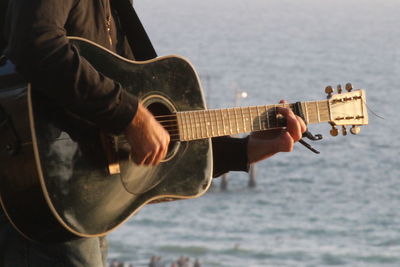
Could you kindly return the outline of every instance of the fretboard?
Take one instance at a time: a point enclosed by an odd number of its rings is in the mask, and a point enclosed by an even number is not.
[[[250,132],[261,131],[278,128],[285,127],[285,120],[281,118],[277,111],[277,107],[287,107],[295,110],[295,104],[277,104],[275,105],[241,107],[222,109],[203,110],[180,112],[176,112],[176,122],[177,126],[171,127],[169,131],[173,140],[186,141],[222,136],[229,135],[233,135]],[[327,100],[322,101],[308,102],[301,102],[304,117],[307,123],[317,123],[329,121],[329,105]]]

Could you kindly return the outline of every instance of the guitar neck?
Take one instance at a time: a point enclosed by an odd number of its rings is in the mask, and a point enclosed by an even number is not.
[[[207,138],[245,133],[257,131],[261,131],[279,128],[285,126],[285,122],[279,116],[277,112],[277,107],[285,107],[294,110],[296,105],[294,104],[277,104],[275,105],[240,107],[222,109],[200,110],[195,111],[177,112],[176,117],[177,127],[173,127],[175,132],[170,131],[171,137],[176,140],[183,141],[188,141]],[[301,106],[305,120],[308,124],[315,123],[326,122],[330,120],[329,104],[327,100],[321,101],[301,102]]]

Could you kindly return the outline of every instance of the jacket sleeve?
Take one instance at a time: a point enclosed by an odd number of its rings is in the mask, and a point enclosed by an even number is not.
[[[6,20],[5,33],[8,44],[6,55],[16,65],[18,70],[27,80],[35,85],[35,89],[49,98],[59,106],[72,112],[104,129],[114,133],[119,133],[124,130],[136,113],[138,102],[137,98],[129,94],[117,83],[98,72],[85,60],[67,39],[65,27],[69,14],[76,4],[77,0],[14,0],[10,2]]]
[[[248,137],[242,138],[235,138],[227,136],[212,138],[213,158],[213,177],[217,177],[229,171],[248,171],[249,167],[247,155],[247,149]]]

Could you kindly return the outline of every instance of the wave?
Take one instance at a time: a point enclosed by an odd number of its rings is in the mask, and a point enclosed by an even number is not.
[[[162,246],[158,247],[158,250],[161,252],[175,253],[178,254],[193,256],[200,256],[208,253],[209,252],[209,248],[201,246],[182,246],[172,245],[168,245],[166,246]]]

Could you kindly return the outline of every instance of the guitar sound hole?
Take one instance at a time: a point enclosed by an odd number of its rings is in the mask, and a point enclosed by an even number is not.
[[[166,157],[163,161],[167,161],[173,157],[178,149],[180,142],[176,140],[180,139],[179,138],[178,133],[178,128],[176,116],[172,110],[172,106],[168,107],[170,103],[153,102],[148,104],[147,108],[155,117],[165,129],[169,132],[170,136],[170,142],[168,147],[168,151]]]

